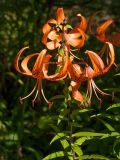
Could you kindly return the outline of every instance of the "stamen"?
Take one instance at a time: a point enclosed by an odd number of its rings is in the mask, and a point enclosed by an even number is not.
[[[34,108],[34,103],[37,97],[39,92],[38,93],[38,89],[33,100],[32,101],[32,105]]]
[[[88,87],[87,92],[87,96],[88,96],[90,101],[91,101],[92,93],[92,86],[91,81],[88,81],[88,85],[87,89]]]
[[[25,99],[32,95],[36,89],[36,88],[38,84],[38,83],[37,81],[33,89],[28,95],[24,97],[20,97],[20,103],[22,104],[24,99]]]
[[[99,89],[93,80],[91,80],[93,85],[94,85],[96,90],[100,93],[104,95],[109,95],[110,97],[110,94],[106,93]]]
[[[99,101],[101,101],[101,100],[98,95],[96,91],[96,86],[93,80],[91,80],[92,86],[95,94]]]
[[[98,54],[102,59],[102,57],[106,49],[106,43],[102,48]]]
[[[72,51],[78,51],[78,49],[69,49]]]
[[[44,99],[49,106],[49,110],[53,104],[53,102],[51,102],[48,100],[47,99],[45,96],[42,86],[42,83],[41,86],[41,92]]]
[[[70,54],[75,58],[79,60],[80,60],[80,58],[76,56],[70,51]]]

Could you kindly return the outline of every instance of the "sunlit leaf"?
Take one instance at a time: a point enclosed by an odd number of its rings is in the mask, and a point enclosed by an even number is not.
[[[70,146],[67,140],[65,139],[61,139],[60,141],[64,149],[68,148]]]
[[[99,119],[106,127],[109,131],[115,131],[115,130],[112,126],[112,125],[105,121],[101,119]]]
[[[78,145],[82,145],[85,141],[91,139],[91,137],[80,137],[82,138],[78,138],[74,143]]]
[[[107,108],[106,110],[114,109],[115,108],[119,108],[120,107],[120,103],[115,103],[117,104],[114,104]]]
[[[66,114],[70,111],[66,108],[62,108],[58,117],[58,125],[61,121],[61,120],[65,119]]]
[[[57,151],[59,152],[55,152],[50,154],[41,160],[48,160],[60,157],[64,157],[65,155],[66,154],[62,151]]]
[[[108,134],[103,133],[89,132],[79,132],[74,134],[73,133],[73,137],[86,137],[84,136],[89,137],[99,137],[107,135]]]
[[[34,155],[35,155],[36,159],[37,160],[39,160],[43,158],[39,153],[41,153],[33,148],[29,147],[24,147],[26,150],[30,152]]]
[[[73,151],[79,156],[83,155],[83,153],[80,147],[81,146],[79,146],[75,144],[73,146]]]
[[[79,159],[83,160],[86,159],[86,160],[91,159],[99,160],[100,159],[106,160],[110,160],[110,159],[104,156],[100,155],[96,155],[92,154],[94,155],[84,155],[79,157]]]
[[[51,141],[50,144],[51,144],[57,140],[68,136],[64,133],[57,133],[55,137],[54,135],[54,137]]]

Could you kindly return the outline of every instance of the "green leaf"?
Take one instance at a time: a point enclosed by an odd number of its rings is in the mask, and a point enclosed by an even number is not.
[[[115,155],[116,155],[119,160],[120,158],[120,138],[117,138],[113,145],[113,151]]]
[[[60,141],[64,149],[68,148],[69,146],[69,144],[67,140],[65,139],[64,139],[60,140]]]
[[[120,135],[118,132],[111,132],[111,134],[106,135],[100,138],[101,139],[103,139],[109,137],[119,137]]]
[[[107,91],[111,91],[112,93],[112,91],[116,92],[120,92],[120,88],[119,87],[117,88],[107,88],[103,90]]]
[[[115,130],[109,123],[104,121],[104,120],[99,119],[106,127],[106,129],[107,127],[109,131],[115,131]]]
[[[17,134],[13,132],[13,133],[4,134],[2,135],[1,133],[0,138],[0,140],[5,140],[7,141],[10,140],[8,141],[12,140],[17,141],[18,139],[18,134]]]
[[[74,118],[76,115],[88,112],[93,111],[93,109],[75,109],[77,110],[73,110],[72,115],[71,115],[73,119],[74,119]]]
[[[50,154],[41,160],[48,160],[60,157],[64,157],[65,155],[66,154],[62,151],[57,151],[59,152],[55,152]]]
[[[57,95],[55,96],[51,98],[50,97],[50,102],[51,100],[60,99],[64,99],[64,95]]]
[[[62,58],[63,57],[64,59],[64,54],[65,56],[63,48],[60,48],[58,51]]]
[[[57,124],[60,124],[61,120],[63,120],[64,119],[66,115],[69,111],[67,108],[62,108],[58,117],[58,121]]]
[[[73,147],[73,151],[79,156],[83,155],[83,153],[81,149],[78,145],[74,144]]]
[[[120,73],[116,74],[113,76],[120,76]]]
[[[104,133],[88,132],[79,132],[74,134],[73,133],[73,137],[86,137],[84,136],[89,137],[100,137],[98,136],[102,137],[101,136],[109,135]]]
[[[115,108],[119,108],[120,107],[120,103],[115,103],[117,104],[114,104],[107,108],[106,110],[109,110]]]
[[[67,137],[65,133],[57,133],[51,141],[50,144],[51,144],[57,140],[63,138],[64,137],[68,138]]]
[[[82,145],[85,141],[91,139],[91,137],[80,137],[82,138],[78,138],[74,143],[78,145]]]
[[[79,160],[81,160],[88,159],[86,160],[90,159],[94,159],[97,160],[101,159],[106,160],[110,160],[110,159],[104,156],[100,155],[96,155],[92,154],[94,155],[84,155],[79,157]]]
[[[68,24],[65,26],[65,27],[69,29],[72,29],[72,26]]]
[[[34,148],[28,147],[24,147],[24,148],[34,154],[37,160],[39,160],[43,158],[38,152],[38,150],[37,152]]]

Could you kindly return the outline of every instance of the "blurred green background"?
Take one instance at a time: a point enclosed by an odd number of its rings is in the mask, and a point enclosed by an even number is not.
[[[0,160],[40,160],[49,153],[61,147],[59,144],[54,144],[50,148],[49,143],[51,139],[55,134],[54,127],[56,125],[57,117],[61,108],[65,105],[61,100],[56,100],[51,110],[50,111],[40,96],[33,109],[31,103],[32,97],[26,99],[22,105],[20,104],[19,99],[20,96],[25,96],[33,87],[35,83],[34,79],[29,78],[19,74],[14,70],[14,59],[18,51],[23,47],[29,45],[31,49],[24,54],[41,51],[44,47],[41,42],[42,32],[42,27],[48,19],[55,17],[55,12],[58,7],[63,7],[67,16],[75,23],[77,13],[81,13],[88,18],[93,12],[100,10],[103,12],[96,21],[101,22],[109,17],[115,19],[115,24],[114,29],[120,29],[120,0],[46,0],[0,0],[0,71]],[[107,91],[114,94],[114,97],[104,98],[102,109],[99,108],[97,100],[94,100],[92,107],[94,108],[95,112],[93,113],[78,115],[77,123],[81,125],[76,130],[104,132],[110,132],[109,128],[105,127],[103,123],[98,119],[94,118],[90,118],[91,115],[100,113],[107,114],[112,117],[107,119],[103,115],[102,119],[112,126],[115,130],[120,133],[120,111],[119,106],[116,110],[106,113],[105,110],[109,105],[118,104],[120,107],[120,77],[114,75],[120,72],[118,67],[117,71],[114,66],[111,71],[106,75],[99,79],[97,79],[97,83],[100,88],[103,89],[107,88]],[[113,136],[111,139],[107,139],[103,142],[94,140],[91,142],[83,145],[83,149],[84,153],[90,154],[98,153],[110,157],[116,160],[120,158],[120,138],[117,137],[118,142]],[[44,89],[48,99],[57,94],[62,94],[62,82],[58,85],[50,82],[49,84],[44,81]],[[101,45],[94,38],[90,38],[86,45],[86,48],[93,49],[94,51],[98,50]],[[120,66],[120,48],[115,46],[116,58],[116,63]],[[61,131],[64,127],[61,124]],[[113,151],[113,145],[115,146]]]

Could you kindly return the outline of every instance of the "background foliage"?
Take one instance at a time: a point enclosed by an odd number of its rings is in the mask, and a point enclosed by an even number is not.
[[[34,79],[27,78],[18,74],[14,69],[13,63],[17,52],[24,46],[30,45],[30,49],[29,53],[39,51],[44,47],[40,41],[42,34],[41,29],[44,23],[51,17],[55,16],[56,9],[61,6],[64,7],[66,14],[72,19],[73,24],[77,21],[74,18],[78,12],[82,13],[86,17],[90,16],[94,11],[102,10],[103,14],[97,19],[98,23],[110,17],[115,18],[115,24],[114,29],[116,30],[120,28],[120,5],[119,0],[115,1],[111,0],[57,0],[2,0],[0,2],[0,79],[0,160],[40,160],[48,154],[57,151],[61,150],[61,144],[56,141],[50,147],[49,143],[53,137],[58,132],[63,132],[66,128],[66,122],[65,120],[56,127],[58,116],[61,112],[61,117],[65,117],[62,112],[66,108],[64,101],[61,104],[61,99],[55,100],[53,107],[50,111],[40,96],[33,109],[32,107],[30,98],[24,101],[23,106],[19,102],[19,97],[24,96],[31,90],[34,84]],[[120,79],[119,68],[117,69],[113,66],[112,70],[106,75],[96,80],[97,84],[108,92],[112,93],[113,96],[104,97],[101,106],[94,96],[91,107],[91,108],[81,110],[76,104],[73,104],[74,111],[72,115],[75,121],[74,132],[88,132],[105,133],[107,136],[99,135],[88,135],[91,133],[85,133],[82,135],[78,135],[79,141],[84,156],[85,155],[102,155],[114,160],[120,159],[120,87],[119,83]],[[57,85],[53,83],[46,84],[45,81],[44,86],[45,92],[48,98],[50,98],[58,94],[62,94],[63,88],[63,82],[61,82]],[[100,47],[95,39],[91,38],[87,44],[87,48],[96,50]],[[116,58],[116,63],[120,66],[120,48],[115,46]],[[85,158],[88,159],[99,159],[93,156]]]

